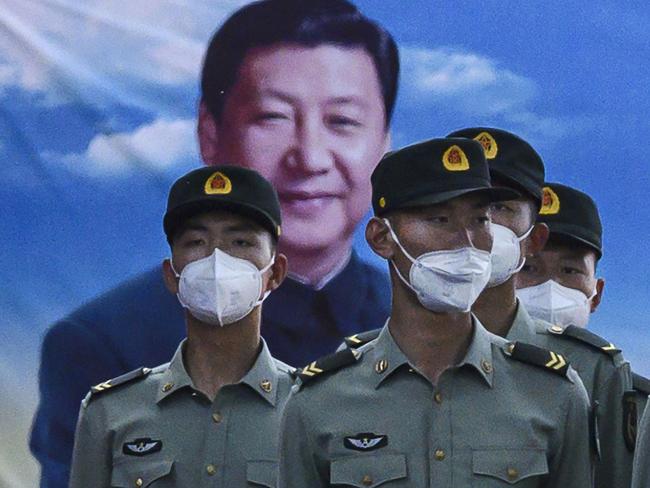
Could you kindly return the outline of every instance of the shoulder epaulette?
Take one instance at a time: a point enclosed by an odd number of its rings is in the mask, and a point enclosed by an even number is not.
[[[633,386],[634,390],[646,395],[650,395],[650,380],[638,374],[632,373]]]
[[[566,377],[570,365],[567,359],[561,354],[530,344],[519,342],[516,342],[507,344],[506,349],[507,355],[521,362],[540,367],[546,370]]]
[[[143,367],[137,369],[91,387],[90,391],[84,402],[87,402],[93,397],[106,391],[130,382],[136,379],[144,377],[150,373],[151,369]]]
[[[357,361],[360,356],[359,352],[353,349],[345,349],[331,354],[311,363],[295,372],[295,377],[300,378],[303,385],[316,377],[322,376],[328,373],[331,373]]]
[[[373,330],[367,331],[349,336],[344,339],[345,343],[348,347],[354,348],[358,348],[370,342],[378,337],[382,329],[380,328]]]
[[[606,340],[594,333],[586,329],[570,325],[565,328],[555,325],[548,328],[549,332],[558,335],[564,336],[579,341],[588,345],[595,349],[607,354],[611,357],[615,356],[621,352],[621,350],[617,348],[610,342]]]

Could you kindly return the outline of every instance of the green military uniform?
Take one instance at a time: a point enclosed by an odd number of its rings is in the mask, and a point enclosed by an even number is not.
[[[650,488],[650,410],[646,410],[643,414],[639,427],[638,436],[638,443],[634,458],[634,464],[631,488]]]
[[[292,383],[289,367],[271,357],[265,342],[254,364],[238,384],[223,386],[213,402],[194,387],[183,363],[183,341],[170,363],[148,370],[139,370],[123,379],[94,386],[83,403],[76,432],[70,487],[74,488],[127,487],[194,487],[205,486],[230,488],[254,486],[277,487],[278,444],[280,417]]]
[[[308,380],[295,388],[285,410],[281,447],[280,487],[285,488],[302,486],[311,488],[343,485],[361,487],[439,487],[504,486],[511,484],[522,487],[591,487],[591,477],[587,395],[576,373],[562,364],[564,360],[558,356],[554,366],[562,365],[563,375],[545,365],[554,361],[550,355],[540,367],[515,360],[509,353],[507,341],[488,332],[475,319],[473,339],[465,357],[457,366],[444,372],[437,385],[433,385],[410,364],[385,327],[378,338],[357,351],[358,359],[333,374],[317,373],[326,367],[318,361],[303,369],[300,376]]]

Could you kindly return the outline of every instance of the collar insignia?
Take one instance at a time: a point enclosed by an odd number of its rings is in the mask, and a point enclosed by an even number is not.
[[[557,194],[549,187],[544,187],[543,190],[542,202],[542,206],[539,213],[541,215],[553,215],[559,213],[560,209],[560,200]]]
[[[354,450],[361,451],[370,451],[387,446],[388,442],[388,436],[379,434],[369,433],[359,433],[354,436],[344,437],[344,447]]]
[[[469,162],[466,155],[460,147],[456,145],[453,145],[447,149],[443,155],[442,160],[444,167],[449,171],[465,171],[469,169]]]
[[[162,449],[162,441],[149,438],[138,438],[133,441],[124,443],[122,450],[124,454],[134,456],[143,456],[157,452]]]
[[[482,145],[484,150],[486,159],[490,160],[496,158],[498,151],[498,146],[496,141],[490,133],[486,132],[482,132],[473,139]]]
[[[214,172],[206,181],[204,188],[205,194],[229,194],[232,190],[232,182],[226,175],[221,172]]]

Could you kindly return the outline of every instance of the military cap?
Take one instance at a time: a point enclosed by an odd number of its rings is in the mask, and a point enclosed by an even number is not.
[[[386,154],[376,167],[371,177],[373,195],[372,200],[374,212],[378,217],[394,209],[422,206],[444,202],[456,197],[470,193],[482,193],[488,196],[491,201],[507,200],[517,198],[520,194],[511,189],[492,187],[483,149],[479,143],[464,138],[440,138],[423,141]]]
[[[531,196],[540,204],[542,199],[542,189],[545,177],[545,168],[541,158],[531,145],[516,135],[501,129],[482,127],[475,127],[454,131],[447,137],[463,137],[476,140],[483,146],[492,177],[499,177],[514,185],[517,189],[521,189]]]
[[[179,225],[186,219],[199,212],[215,209],[225,209],[242,214],[254,220],[268,230],[277,239],[281,232],[281,213],[277,193],[271,184],[257,172],[243,167],[228,165],[217,165],[196,169],[179,178],[172,186],[169,194],[167,208],[163,223],[167,238],[170,242]]]
[[[592,198],[579,190],[563,185],[555,183],[546,183],[543,189],[543,201],[537,220],[546,224],[549,228],[552,237],[563,237],[586,245],[596,251],[598,258],[602,257],[602,226],[597,207]]]

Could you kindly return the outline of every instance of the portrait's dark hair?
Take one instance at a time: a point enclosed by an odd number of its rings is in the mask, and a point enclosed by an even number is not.
[[[387,31],[366,17],[348,0],[262,0],[247,5],[233,14],[212,37],[204,58],[201,83],[202,100],[214,118],[220,120],[226,98],[236,80],[240,66],[249,50],[258,47],[264,47],[279,43],[290,43],[311,47],[328,44],[354,48],[361,47],[373,58],[383,94],[387,127],[391,119],[397,92],[399,65],[398,51],[395,41]]]

